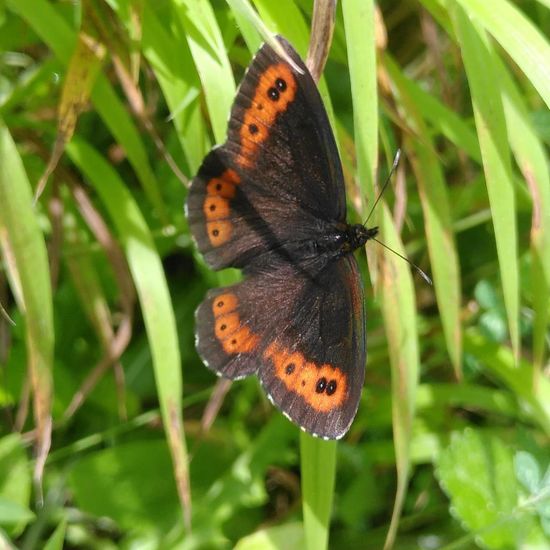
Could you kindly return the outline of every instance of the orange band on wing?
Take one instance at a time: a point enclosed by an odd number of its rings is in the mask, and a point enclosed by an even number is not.
[[[206,196],[203,205],[203,211],[206,217],[207,234],[211,244],[216,247],[226,243],[231,238],[232,232],[232,224],[228,219],[230,216],[230,199],[234,198],[236,193],[236,186],[240,184],[240,178],[234,170],[230,169],[226,169],[221,176],[212,178],[206,185]]]
[[[248,353],[254,350],[257,346],[259,342],[259,337],[252,332],[248,326],[243,325],[237,312],[238,300],[235,294],[231,293],[225,293],[219,295],[213,300],[212,309],[215,319],[215,336],[220,342],[225,352],[229,354],[244,353]]]
[[[308,362],[300,352],[292,352],[273,342],[264,352],[264,358],[271,360],[275,368],[275,376],[284,383],[287,389],[300,395],[316,411],[325,413],[343,405],[347,392],[347,377],[342,370],[328,364],[318,365],[313,362]]]
[[[296,80],[290,68],[285,63],[279,63],[271,66],[261,75],[250,106],[244,113],[244,120],[240,130],[240,139],[241,149],[237,159],[238,163],[244,167],[250,167],[254,156],[260,144],[267,139],[270,129],[279,113],[286,111],[288,104],[294,100],[297,88]]]

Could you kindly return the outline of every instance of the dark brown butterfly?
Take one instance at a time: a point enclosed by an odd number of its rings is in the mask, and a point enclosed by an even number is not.
[[[341,438],[349,429],[357,410],[363,386],[366,355],[365,312],[362,282],[353,252],[377,234],[377,228],[367,229],[362,225],[349,225],[346,221],[346,198],[341,164],[328,118],[315,83],[301,58],[285,39],[277,38],[303,74],[298,73],[266,43],[254,58],[240,86],[231,113],[226,143],[209,152],[190,188],[186,209],[191,232],[207,263],[214,269],[229,267],[242,268],[245,278],[240,284],[211,290],[196,312],[197,350],[207,367],[219,375],[236,380],[256,373],[270,400],[290,419],[309,433],[328,439]]]

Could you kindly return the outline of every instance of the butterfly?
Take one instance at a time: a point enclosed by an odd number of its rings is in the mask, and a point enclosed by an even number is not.
[[[211,289],[196,311],[196,348],[205,365],[220,376],[235,380],[256,374],[271,402],[290,420],[312,435],[328,439],[340,439],[348,430],[357,412],[364,381],[366,350],[364,291],[354,251],[376,236],[378,229],[346,223],[346,198],[342,168],[333,133],[314,79],[296,51],[283,37],[276,38],[302,74],[265,43],[255,55],[239,87],[230,115],[226,143],[209,151],[191,184],[186,203],[186,213],[191,233],[208,266],[216,270],[229,267],[241,268],[245,279],[229,287]]]

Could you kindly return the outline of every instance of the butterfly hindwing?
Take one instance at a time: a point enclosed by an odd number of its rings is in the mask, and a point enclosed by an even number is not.
[[[346,433],[357,411],[363,386],[366,355],[365,318],[363,288],[355,258],[350,255],[326,266],[314,279],[305,278],[303,290],[287,322],[266,347],[262,355],[262,366],[258,371],[260,382],[273,403],[291,420],[310,433],[328,439],[338,439]]]
[[[282,262],[274,271],[251,277],[234,286],[211,291],[197,311],[197,349],[209,368],[228,378],[238,378],[256,373],[271,400],[288,417],[307,431],[324,438],[339,438],[346,432],[357,410],[364,378],[365,349],[363,291],[355,258],[350,255],[320,268],[313,278],[310,272]]]
[[[264,45],[254,58],[239,89],[230,117],[227,142],[208,154],[192,183],[187,200],[187,212],[191,231],[208,264],[213,268],[249,266],[255,258],[290,241],[311,239],[317,228],[316,220],[345,220],[345,194],[342,172],[333,135],[315,83],[297,53],[283,38],[278,39],[304,74],[298,73],[277,55],[269,45]]]

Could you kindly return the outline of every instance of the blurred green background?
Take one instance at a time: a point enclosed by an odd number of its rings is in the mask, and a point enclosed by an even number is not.
[[[289,39],[306,58],[314,4],[309,0],[254,0],[255,21],[246,17],[251,5],[241,0],[91,0],[87,1],[3,0],[0,5],[0,540],[1,548],[322,548],[360,548],[550,548],[550,391],[548,355],[550,299],[550,43],[550,5],[547,0],[414,0],[392,1],[348,0],[338,3],[332,44],[320,88],[335,130],[346,177],[350,220],[363,220],[398,148],[403,148],[400,166],[371,222],[381,226],[383,239],[430,274],[435,284],[431,288],[403,262],[372,242],[358,256],[366,284],[368,351],[366,380],[359,412],[347,436],[335,445],[304,436],[270,405],[254,377],[225,387],[202,365],[194,349],[193,312],[208,288],[238,280],[237,272],[211,273],[194,250],[183,213],[186,187],[210,147],[223,141],[235,89],[261,40],[262,26]]]

